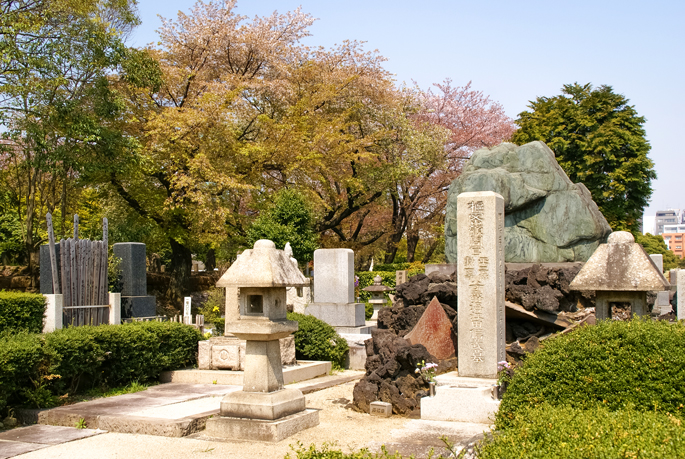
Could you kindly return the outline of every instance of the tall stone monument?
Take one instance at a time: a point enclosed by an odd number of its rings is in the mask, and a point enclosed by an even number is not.
[[[156,297],[147,295],[146,260],[146,247],[144,243],[127,242],[113,244],[113,252],[115,256],[122,259],[120,267],[123,275],[123,281],[121,297],[122,318],[141,317],[150,317],[156,315]]]
[[[314,252],[314,302],[310,303],[305,310],[305,314],[312,315],[324,321],[335,328],[340,333],[370,333],[370,327],[366,327],[365,316],[365,304],[355,302],[355,297],[354,252],[350,249],[319,249]]]
[[[496,384],[498,362],[505,360],[504,200],[501,196],[493,192],[470,192],[460,194],[457,199],[458,233],[458,289],[459,293],[458,314],[458,373],[449,373],[436,377],[437,387],[435,396],[421,399],[421,419],[489,423],[500,406],[493,389]]]
[[[472,192],[461,194],[458,198],[458,231],[463,236],[459,239],[458,280],[459,301],[458,308],[458,361],[459,375],[469,377],[497,378],[497,362],[505,360],[505,337],[504,230],[504,201],[502,197],[493,192]]]

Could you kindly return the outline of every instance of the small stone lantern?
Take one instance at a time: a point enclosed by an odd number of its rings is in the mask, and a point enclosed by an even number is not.
[[[570,284],[570,290],[596,291],[596,302],[595,315],[598,320],[611,318],[611,303],[629,303],[631,307],[631,313],[639,316],[648,315],[646,296],[647,291],[661,291],[670,289],[670,285],[640,244],[635,243],[633,235],[628,232],[619,231],[610,234],[607,244],[602,244],[598,247]]]
[[[364,288],[363,291],[367,291],[371,293],[371,297],[368,302],[373,305],[374,311],[373,315],[370,320],[377,320],[378,312],[381,308],[385,306],[388,302],[385,296],[385,293],[393,290],[392,288],[382,285],[382,279],[380,275],[376,275],[374,278],[374,284],[370,286]]]
[[[298,330],[297,322],[287,320],[286,299],[286,287],[304,287],[308,282],[282,250],[276,250],[274,242],[267,240],[258,240],[252,250],[246,250],[225,273],[216,285],[220,287],[233,287],[239,289],[239,319],[226,324],[226,331],[246,341],[245,367],[242,391],[233,392],[225,396],[221,403],[220,416],[207,420],[206,434],[211,437],[245,440],[278,441],[301,430],[318,425],[318,411],[305,409],[305,398],[300,390],[284,388],[279,340]]]

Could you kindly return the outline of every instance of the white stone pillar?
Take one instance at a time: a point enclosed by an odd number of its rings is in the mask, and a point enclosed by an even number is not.
[[[121,293],[115,293],[109,292],[109,325],[121,325]]]
[[[43,329],[43,333],[48,333],[63,328],[63,294],[45,294],[46,302],[46,310]]]
[[[470,192],[460,194],[457,199],[458,251],[458,288],[459,292],[458,311],[458,369],[460,377],[497,378],[497,362],[505,360],[505,303],[504,267],[504,201],[501,195],[491,192]]]
[[[685,270],[679,270],[677,274],[677,319],[681,320],[685,319]]]

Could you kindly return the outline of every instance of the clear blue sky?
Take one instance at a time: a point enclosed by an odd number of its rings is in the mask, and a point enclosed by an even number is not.
[[[308,45],[329,47],[346,39],[365,41],[367,50],[378,49],[387,59],[386,68],[395,74],[398,83],[415,81],[424,88],[450,77],[457,86],[469,83],[502,104],[510,117],[515,118],[536,96],[557,96],[563,84],[576,82],[609,85],[628,98],[639,114],[647,119],[645,127],[652,149],[650,155],[658,173],[650,206],[644,215],[654,215],[657,209],[685,207],[685,155],[680,146],[681,133],[685,131],[685,93],[683,89],[685,68],[685,1],[580,0],[572,1],[427,0],[415,2],[399,0],[243,0],[238,3],[237,12],[248,17],[292,10],[301,5],[303,10],[318,19],[310,30],[312,35],[303,42]],[[130,43],[139,47],[158,40],[155,30],[162,24],[157,15],[175,19],[179,9],[187,13],[195,0],[167,0],[163,2],[140,0],[139,9],[142,24],[132,35]]]

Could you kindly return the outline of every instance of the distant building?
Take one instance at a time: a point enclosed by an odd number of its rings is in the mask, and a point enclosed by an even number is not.
[[[654,235],[660,235],[664,233],[666,225],[676,225],[682,223],[683,214],[680,209],[671,209],[667,210],[657,211],[656,213],[654,225]]]
[[[664,232],[662,235],[667,246],[674,254],[680,258],[684,258],[682,257],[685,256],[685,247],[684,243],[685,233],[685,224],[680,225],[670,225],[666,227],[668,232]],[[669,231],[674,229],[679,231]]]

